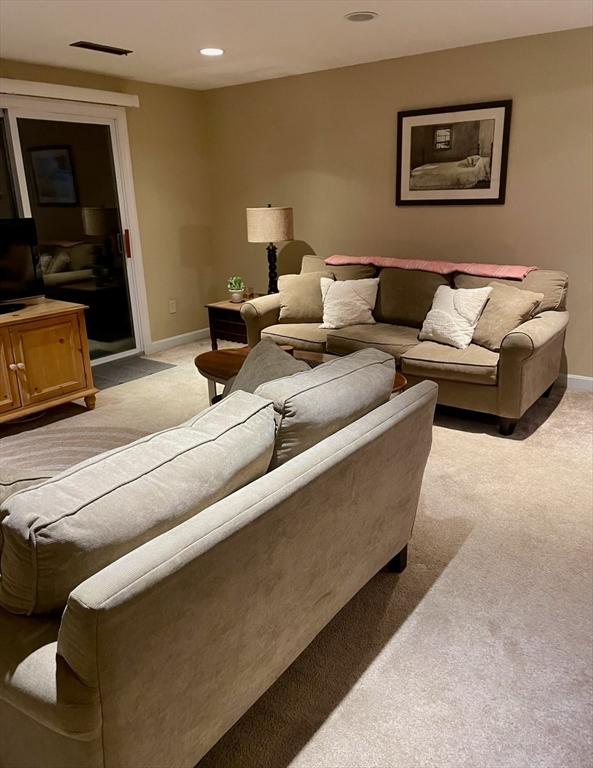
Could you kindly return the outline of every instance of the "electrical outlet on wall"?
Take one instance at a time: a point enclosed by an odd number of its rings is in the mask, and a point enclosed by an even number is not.
[[[174,315],[177,311],[177,306],[176,299],[169,299],[169,313]]]

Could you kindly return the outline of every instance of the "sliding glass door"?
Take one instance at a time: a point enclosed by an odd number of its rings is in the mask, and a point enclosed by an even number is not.
[[[64,115],[55,103],[50,110],[40,104],[8,107],[0,113],[4,139],[0,155],[0,218],[33,217],[37,230],[39,261],[47,298],[85,304],[91,358],[97,360],[137,353],[143,348],[139,314],[138,287],[134,272],[126,211],[121,199],[123,170],[119,165],[113,119],[89,116],[89,105],[79,105],[81,114],[77,115],[77,106],[71,104]]]
[[[13,177],[10,171],[10,163],[9,159],[5,117],[0,112],[0,219],[9,219],[17,217],[17,208],[15,203]]]

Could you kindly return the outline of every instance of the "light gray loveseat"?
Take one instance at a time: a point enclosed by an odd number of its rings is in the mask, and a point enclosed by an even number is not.
[[[426,381],[380,406],[280,466],[106,566],[71,591],[63,615],[16,616],[0,608],[0,768],[191,768],[267,689],[355,593],[395,555],[394,568],[401,571],[414,522],[423,474],[430,447],[437,386]]]

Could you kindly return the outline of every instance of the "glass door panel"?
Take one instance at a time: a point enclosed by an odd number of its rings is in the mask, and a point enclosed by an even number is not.
[[[84,304],[88,307],[86,317],[90,351],[92,359],[136,349],[134,336],[124,239],[122,235],[109,125],[37,119],[18,117],[17,123],[31,213],[36,223],[40,264],[47,297]]]

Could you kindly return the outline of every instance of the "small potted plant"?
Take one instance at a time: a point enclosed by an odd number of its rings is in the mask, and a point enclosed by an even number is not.
[[[234,276],[229,278],[227,285],[228,289],[230,293],[230,301],[234,303],[240,303],[244,300],[245,286],[242,278],[238,276]]]

